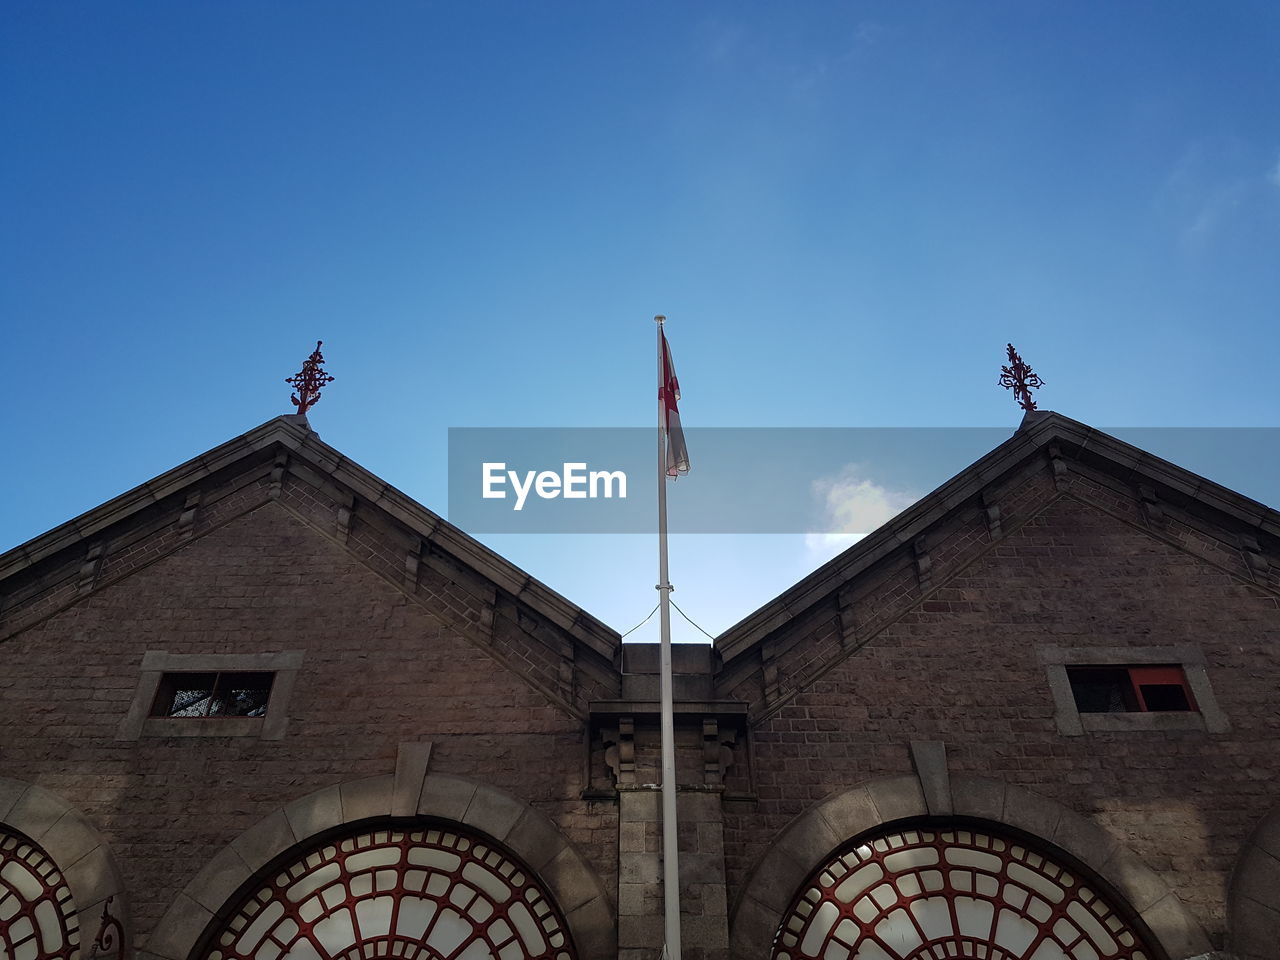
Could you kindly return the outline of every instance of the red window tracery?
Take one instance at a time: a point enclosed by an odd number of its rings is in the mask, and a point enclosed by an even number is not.
[[[454,831],[436,828],[412,830],[372,830],[322,846],[296,860],[245,898],[211,939],[205,960],[374,960],[378,958],[432,960],[576,960],[562,916],[530,871],[485,841]]]
[[[918,830],[891,832],[859,843],[827,862],[797,898],[774,940],[773,960],[1125,960],[1151,960],[1155,956],[1104,895],[1076,872],[1017,841],[979,830]]]
[[[79,928],[72,896],[64,878],[53,861],[43,849],[22,835],[0,825],[0,957],[12,960],[66,960],[79,956]]]

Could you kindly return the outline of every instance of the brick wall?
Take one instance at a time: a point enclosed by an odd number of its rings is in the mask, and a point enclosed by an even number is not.
[[[31,781],[55,791],[83,811],[111,842],[129,892],[135,934],[146,934],[179,891],[215,852],[273,808],[332,783],[393,771],[400,741],[433,740],[432,770],[473,777],[522,799],[554,820],[613,888],[616,859],[616,809],[580,802],[582,751],[581,723],[460,634],[447,610],[438,614],[390,584],[276,502],[267,502],[125,578],[7,640],[0,680],[0,775]],[[134,695],[142,652],[240,653],[304,649],[285,739],[273,743],[252,738],[145,738],[135,742],[115,741],[116,729]]]
[[[1273,592],[1247,582],[1239,554],[1219,548],[1218,566],[1194,556],[1182,542],[1191,523],[1174,519],[1175,545],[1137,528],[1132,493],[1122,497],[1100,480],[1089,477],[1063,497],[1034,476],[1021,485],[1041,492],[1040,504],[1021,503],[1021,525],[977,555],[934,567],[934,592],[922,603],[918,586],[902,594],[908,571],[901,561],[866,577],[883,592],[864,597],[865,630],[877,609],[905,598],[912,604],[857,651],[828,663],[814,681],[770,708],[754,727],[754,781],[760,802],[727,812],[725,831],[731,903],[752,866],[787,823],[819,799],[869,779],[911,772],[909,740],[942,740],[947,744],[952,770],[1022,785],[1095,819],[1161,874],[1213,935],[1224,934],[1226,885],[1242,842],[1275,802],[1280,766],[1280,719],[1274,694],[1280,671],[1280,607]],[[1205,655],[1210,680],[1233,729],[1221,735],[1187,731],[1103,733],[1067,738],[1057,731],[1049,685],[1035,652],[1036,644],[1071,646],[1198,645]],[[774,640],[807,652],[782,662],[782,673],[813,660],[815,650],[839,647],[839,624],[834,606],[810,620],[802,636]],[[739,681],[741,690],[759,704],[763,670]],[[952,520],[951,538],[960,539],[966,522],[963,511]],[[1112,492],[1108,511],[1085,500]],[[946,531],[935,555],[947,554]]]

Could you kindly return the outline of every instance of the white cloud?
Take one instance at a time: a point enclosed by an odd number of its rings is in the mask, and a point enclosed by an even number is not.
[[[831,558],[879,527],[916,501],[918,496],[908,492],[891,490],[871,479],[866,470],[857,464],[848,464],[835,476],[821,478],[813,482],[813,492],[821,507],[824,532],[806,534],[806,547],[813,558],[821,561]]]

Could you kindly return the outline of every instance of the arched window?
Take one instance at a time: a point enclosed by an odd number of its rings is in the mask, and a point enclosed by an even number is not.
[[[576,960],[563,918],[532,873],[505,853],[479,838],[447,828],[373,829],[319,846],[284,866],[241,901],[206,942],[205,960],[369,960],[388,957],[410,960]]]
[[[79,956],[79,928],[72,896],[65,880],[48,854],[35,843],[0,825],[0,956],[10,960],[66,960]]]
[[[1018,840],[977,828],[957,827],[953,829],[901,829],[860,839],[827,862],[810,880],[787,913],[775,939],[772,960],[1124,960],[1156,960],[1156,956],[1098,888],[1071,869]]]

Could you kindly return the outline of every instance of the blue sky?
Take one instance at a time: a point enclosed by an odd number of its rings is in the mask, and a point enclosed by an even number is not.
[[[1015,426],[1018,412],[995,381],[1009,339],[1046,379],[1041,405],[1098,426],[1274,426],[1280,231],[1280,10],[1269,2],[1203,3],[176,3],[92,4],[9,0],[0,11],[0,325],[0,397],[9,467],[0,478],[0,549],[15,545],[289,408],[286,378],[320,337],[336,381],[311,417],[320,436],[433,509],[445,510],[448,426],[646,426],[653,416],[653,313],[666,313],[690,426]],[[714,634],[752,610],[822,559],[804,537],[678,537],[671,555],[677,602]],[[486,542],[620,630],[634,625],[654,603],[651,537],[505,535]]]

